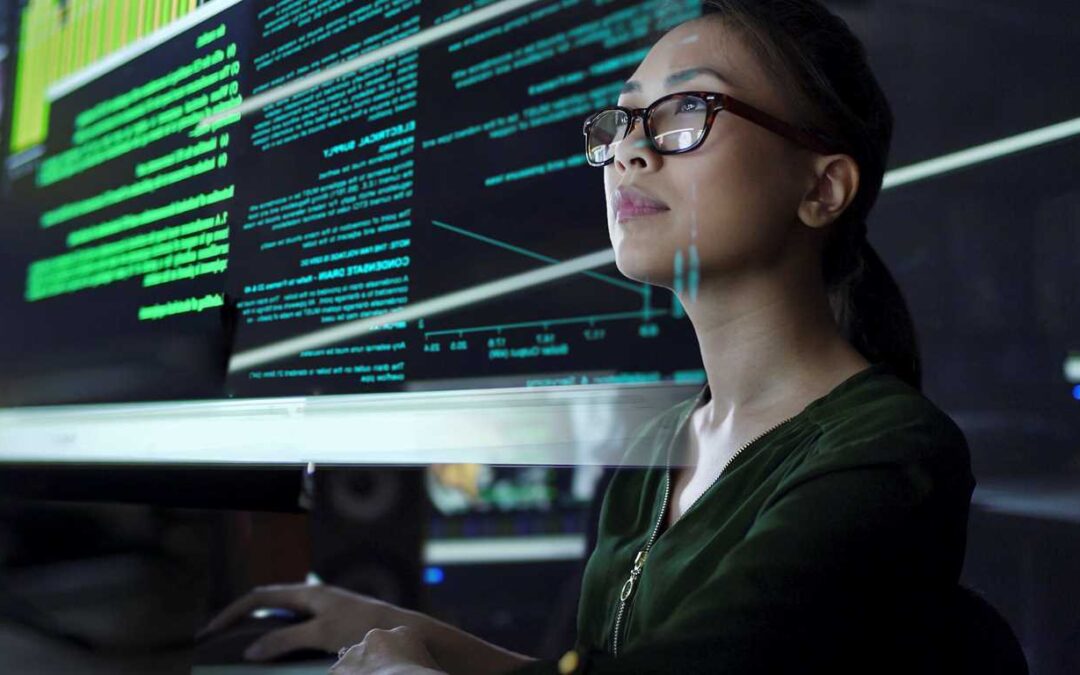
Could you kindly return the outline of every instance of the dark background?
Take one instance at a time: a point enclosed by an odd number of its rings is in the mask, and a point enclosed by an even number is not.
[[[1076,445],[1079,405],[1061,371],[1069,350],[1080,350],[1080,316],[1075,276],[1080,256],[1080,190],[1074,138],[883,192],[870,221],[870,238],[893,271],[911,304],[923,351],[926,394],[957,420],[971,443],[978,486],[973,506],[963,583],[981,590],[1009,621],[1025,649],[1033,674],[1074,673],[1080,668],[1080,586],[1074,573],[1080,543],[1080,457]],[[296,580],[322,551],[332,549],[341,538],[320,527],[333,513],[306,514],[297,505],[299,471],[68,470],[23,467],[3,470],[5,504],[0,529],[5,655],[9,667],[33,673],[33,664],[78,663],[88,672],[135,672],[178,644],[213,608],[256,582]],[[1080,116],[1079,7],[1064,0],[1030,4],[1012,0],[891,0],[829,3],[866,43],[874,68],[893,106],[897,122],[889,168],[895,168]],[[521,583],[498,586],[498,607],[470,620],[477,630],[515,648],[555,654],[567,644],[535,630],[538,601]],[[515,573],[574,584],[574,565],[534,564],[515,567]],[[0,250],[0,283],[21,292],[23,270],[9,244]],[[485,573],[477,568],[475,579],[448,590],[458,607],[468,606]],[[0,319],[6,333],[20,322],[19,307],[0,302]],[[373,534],[350,539],[359,560],[379,539]],[[19,212],[4,203],[5,226]],[[73,633],[93,650],[61,637]],[[414,512],[401,522],[427,522]],[[14,6],[3,12],[10,30]]]

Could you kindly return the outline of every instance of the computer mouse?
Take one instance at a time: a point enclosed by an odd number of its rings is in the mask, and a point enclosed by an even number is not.
[[[195,643],[193,662],[198,665],[221,665],[247,663],[253,663],[244,658],[244,652],[253,642],[266,633],[308,620],[311,616],[279,608],[262,608],[255,611],[245,617],[222,629],[202,636]],[[337,659],[335,655],[320,649],[301,649],[276,657],[272,662],[326,661],[332,663]]]

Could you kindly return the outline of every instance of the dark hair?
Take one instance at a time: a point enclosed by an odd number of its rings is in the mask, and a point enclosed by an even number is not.
[[[822,266],[833,314],[844,336],[868,361],[886,363],[895,374],[921,390],[921,365],[914,325],[906,301],[888,268],[866,240],[866,219],[880,192],[892,137],[893,117],[890,105],[868,63],[865,48],[846,23],[817,0],[706,0],[703,4],[703,16],[716,17],[737,31],[765,68],[787,91],[800,119],[787,121],[826,135],[855,160],[860,170],[860,186],[854,199],[831,227],[825,239]]]

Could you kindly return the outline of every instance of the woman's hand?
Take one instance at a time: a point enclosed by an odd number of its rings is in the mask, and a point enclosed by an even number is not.
[[[312,616],[307,621],[269,632],[253,642],[245,652],[245,658],[256,661],[270,660],[287,653],[302,649],[320,649],[333,653],[361,642],[371,629],[394,628],[415,623],[422,616],[376,599],[323,584],[295,584],[258,587],[235,601],[216,616],[201,632],[200,636],[220,630],[259,608],[283,608]]]
[[[381,675],[433,675],[444,674],[414,630],[405,626],[401,626],[390,630],[371,630],[365,636],[362,642],[342,651],[341,658],[329,671],[330,675],[363,675],[376,672]]]

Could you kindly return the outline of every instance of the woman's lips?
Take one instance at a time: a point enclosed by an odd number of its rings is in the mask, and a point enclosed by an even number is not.
[[[637,188],[626,186],[617,189],[615,193],[615,211],[617,220],[623,220],[629,218],[652,215],[670,210],[665,203]]]

